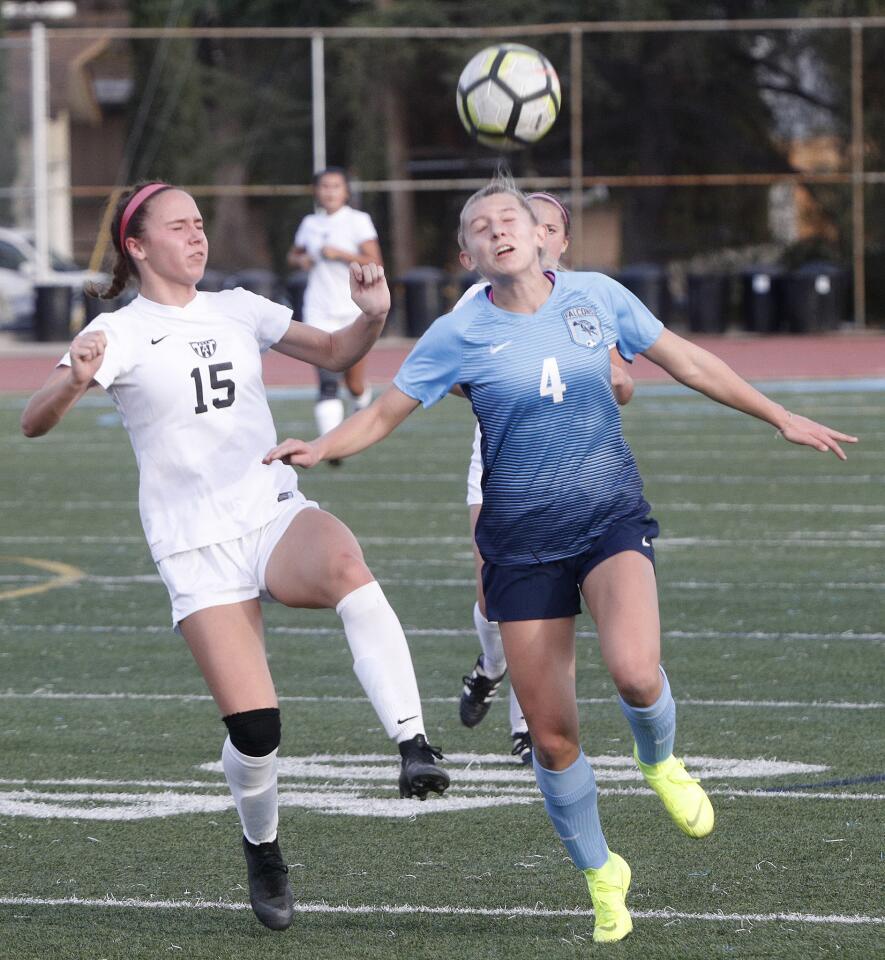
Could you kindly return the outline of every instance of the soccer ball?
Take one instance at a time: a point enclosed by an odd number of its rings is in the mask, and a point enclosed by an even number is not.
[[[552,65],[543,54],[527,46],[513,43],[502,43],[483,49],[470,60],[460,75],[457,92],[457,108],[461,121],[469,134],[484,145],[509,150],[527,146],[541,139],[553,125],[561,106],[561,91],[558,77]]]

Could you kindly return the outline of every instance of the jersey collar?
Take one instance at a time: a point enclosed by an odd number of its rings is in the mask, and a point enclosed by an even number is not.
[[[133,301],[133,305],[139,310],[152,315],[174,318],[186,318],[203,307],[204,294],[198,290],[196,295],[191,302],[184,307],[175,306],[158,303],[147,298],[139,293]]]
[[[544,270],[543,272],[551,284],[554,289],[551,293],[551,298],[556,291],[556,275],[554,271],[550,270]],[[490,283],[485,290],[486,297],[491,305],[496,306],[496,309],[502,309],[497,307],[495,304],[492,285]],[[502,310],[502,312],[509,313],[511,312]]]

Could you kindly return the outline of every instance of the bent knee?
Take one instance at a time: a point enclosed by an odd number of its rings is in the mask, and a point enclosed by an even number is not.
[[[242,754],[254,757],[265,757],[278,748],[281,741],[281,717],[279,708],[261,708],[228,715],[222,718],[227,728],[231,744]]]
[[[620,697],[629,704],[636,707],[645,707],[650,706],[656,702],[661,692],[662,686],[662,681],[659,668],[655,665],[653,669],[643,671],[640,673],[635,671],[613,676]]]
[[[330,568],[328,572],[329,582],[334,588],[334,592],[344,596],[356,589],[375,579],[365,562],[358,547],[354,549],[346,548],[335,553],[330,562]]]
[[[567,733],[550,731],[537,733],[532,730],[532,748],[537,762],[543,767],[549,770],[563,770],[572,764],[578,757],[580,750],[577,738]]]

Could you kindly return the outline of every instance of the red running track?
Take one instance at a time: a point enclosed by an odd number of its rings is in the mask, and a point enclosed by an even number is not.
[[[780,336],[762,337],[740,336],[698,336],[689,338],[715,353],[745,378],[756,380],[779,380],[783,379],[885,377],[885,334],[877,331],[863,334],[851,333],[822,336]],[[0,347],[0,392],[32,391],[42,384],[65,349],[65,345],[15,343]],[[315,383],[315,374],[310,366],[270,351],[265,355],[264,368],[265,382],[272,386],[306,386]],[[369,353],[368,374],[371,381],[379,384],[391,381],[411,345],[409,340],[382,341]],[[631,372],[638,382],[666,381],[670,378],[660,368],[640,357],[633,365]]]

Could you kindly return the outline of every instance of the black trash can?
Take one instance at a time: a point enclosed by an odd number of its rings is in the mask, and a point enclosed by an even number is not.
[[[786,275],[784,279],[784,309],[787,330],[794,333],[811,332],[822,332],[836,329],[842,323],[849,319],[849,271],[845,268],[828,262],[812,262],[804,265]]]
[[[687,314],[689,331],[714,334],[724,332],[728,324],[728,311],[729,303],[727,278],[721,274],[712,273],[708,274],[687,274]]]
[[[289,300],[284,286],[275,272],[261,268],[254,268],[240,271],[226,277],[223,284],[223,289],[232,289],[239,287],[274,301],[288,305]]]
[[[85,311],[84,325],[89,323],[102,313],[107,312],[111,312],[117,308],[116,303],[116,297],[108,300],[92,296],[84,293]]]
[[[783,312],[783,268],[773,265],[759,265],[745,269],[740,276],[740,306],[742,328],[750,332],[761,333],[775,333],[785,329],[785,320]]]
[[[69,285],[43,284],[35,286],[35,302],[34,331],[35,339],[40,342],[71,340],[71,319],[73,291]]]
[[[427,266],[414,268],[406,273],[401,280],[405,293],[406,335],[410,337],[420,337],[436,318],[446,313],[447,309],[444,289],[448,279],[447,274],[441,269]]]
[[[461,272],[456,279],[456,290],[459,298],[465,294],[471,287],[478,283],[487,283],[481,275],[475,272]]]
[[[666,271],[661,265],[650,263],[640,263],[626,266],[614,278],[633,293],[666,326],[669,320],[671,302]]]
[[[132,287],[128,287],[115,297],[108,299],[97,298],[84,293],[85,311],[84,326],[103,313],[113,312],[130,303],[137,295],[137,290]]]
[[[289,274],[286,279],[286,288],[288,299],[292,307],[294,320],[303,321],[303,301],[309,275],[306,271],[294,271]]]

